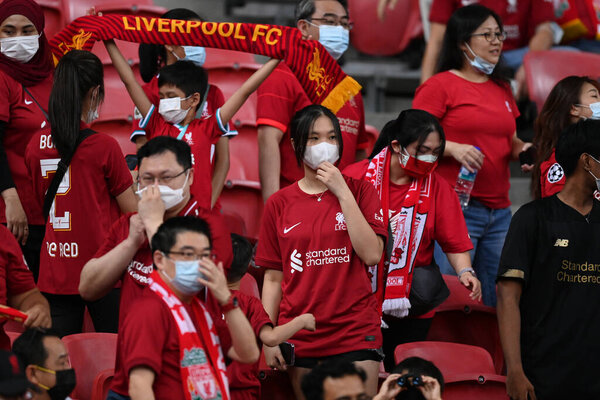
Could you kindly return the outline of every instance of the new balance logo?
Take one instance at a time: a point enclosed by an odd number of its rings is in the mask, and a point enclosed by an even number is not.
[[[296,227],[302,223],[300,222],[288,228],[286,228],[284,227],[283,233],[286,234]]]
[[[568,247],[569,243],[569,240],[565,239],[557,239],[554,245],[554,247]]]
[[[302,272],[303,270],[303,263],[301,257],[301,253],[299,253],[295,248],[294,250],[290,257],[290,267],[292,268],[291,273],[294,273],[295,271]]]

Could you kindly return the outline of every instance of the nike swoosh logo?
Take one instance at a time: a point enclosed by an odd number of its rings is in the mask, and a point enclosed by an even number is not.
[[[300,222],[288,228],[284,228],[284,234],[286,234],[290,231],[302,223]]]
[[[25,99],[24,101],[26,105],[29,105],[33,103],[33,101],[28,101]]]

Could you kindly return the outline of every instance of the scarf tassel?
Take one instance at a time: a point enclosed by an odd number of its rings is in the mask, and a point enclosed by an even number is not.
[[[384,314],[390,315],[397,318],[403,318],[407,316],[411,307],[409,299],[405,297],[400,298],[395,298],[385,299],[383,303],[382,309]]]

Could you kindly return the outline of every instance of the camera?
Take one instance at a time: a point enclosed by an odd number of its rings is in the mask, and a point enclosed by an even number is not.
[[[414,375],[410,374],[405,374],[398,378],[397,381],[398,386],[402,387],[421,386],[423,385],[423,381],[421,376]]]

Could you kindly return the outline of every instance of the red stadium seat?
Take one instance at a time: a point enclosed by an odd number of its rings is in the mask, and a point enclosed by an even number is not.
[[[584,52],[573,52],[565,53],[564,51],[550,50],[551,51],[528,52],[524,58],[524,64],[526,73],[527,85],[530,97],[535,103],[540,111],[547,97],[554,85],[564,78],[571,75],[586,75],[596,79],[600,76],[600,55]]]
[[[285,372],[271,369],[266,364],[263,351],[261,351],[259,362],[259,378],[261,382],[261,400],[296,400],[296,399],[288,374]]]
[[[23,333],[21,332],[9,331],[5,331],[6,335],[9,336],[11,348],[14,341]]]
[[[71,397],[79,399],[90,399],[92,396],[92,389],[95,378],[101,372],[110,368],[114,368],[116,356],[117,335],[108,333],[84,333],[80,334],[69,335],[62,338],[64,343],[67,348],[72,366],[76,371],[77,375],[77,385]]]
[[[240,291],[248,295],[253,296],[260,299],[260,294],[258,288],[257,283],[253,276],[247,273],[242,277],[240,284]]]
[[[443,395],[444,400],[473,400],[480,399],[493,400],[508,399],[505,388],[505,377],[496,374],[490,354],[484,349],[479,347],[453,343],[437,342],[413,342],[399,345],[394,352],[396,364],[408,357],[419,357],[431,361],[440,369],[445,381],[445,389]]]
[[[209,70],[219,68],[230,68],[234,70],[247,69],[256,69],[257,65],[254,54],[249,53],[213,48],[206,48],[206,60],[203,67]]]
[[[502,373],[504,365],[503,354],[500,341],[495,309],[484,305],[471,299],[468,291],[458,280],[456,276],[444,275],[444,279],[450,291],[450,297],[436,309],[428,335],[426,340],[467,344],[484,348],[492,355],[496,373]]]
[[[237,127],[238,135],[229,141],[230,159],[230,168],[226,179],[234,182],[239,181],[252,182],[253,187],[260,188],[258,156],[257,128],[246,125]]]
[[[13,332],[22,333],[26,330],[25,329],[23,324],[15,321],[9,320],[7,320],[4,324],[4,331],[8,333],[9,332]]]
[[[105,400],[107,396],[114,377],[114,370],[111,368],[100,372],[94,380],[93,384],[91,400]]]
[[[421,36],[423,31],[418,0],[399,1],[393,10],[387,10],[385,21],[380,21],[377,15],[377,6],[378,0],[349,0],[349,11],[354,23],[354,28],[351,32],[351,43],[356,49],[365,54],[382,56],[398,54],[405,49],[412,39]]]
[[[244,226],[245,236],[251,240],[256,241],[258,237],[264,205],[260,188],[258,182],[254,182],[234,181],[228,180],[220,197],[223,215],[238,215],[244,222]]]
[[[44,13],[45,21],[45,25],[44,32],[48,40],[52,39],[54,35],[62,30],[65,24],[61,7],[61,0],[35,0],[41,7]]]
[[[120,13],[127,13],[126,10],[130,10],[129,14],[134,13],[138,9],[143,16],[143,10],[150,8],[160,8],[153,6],[153,0],[127,0],[120,3],[114,0],[61,0],[64,18],[65,22],[68,23],[79,17],[86,15],[91,8],[95,8],[97,12],[102,11],[110,12],[111,11],[118,7]]]

